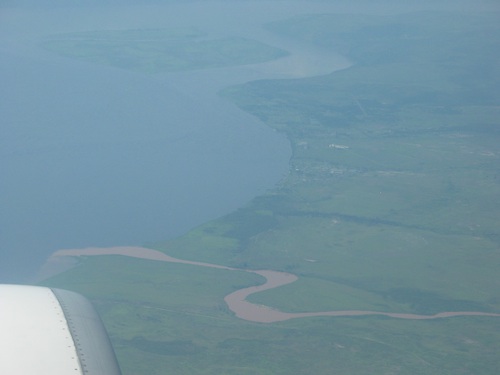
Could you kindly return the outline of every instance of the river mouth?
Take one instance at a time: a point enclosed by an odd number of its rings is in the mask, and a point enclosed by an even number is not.
[[[68,264],[63,260],[68,258],[72,259],[84,256],[91,256],[114,255],[131,257],[156,261],[176,263],[258,274],[266,279],[263,284],[239,289],[225,296],[224,300],[229,308],[238,318],[255,323],[274,323],[292,319],[314,317],[346,317],[369,316],[383,316],[391,318],[415,320],[424,320],[462,316],[477,316],[500,317],[500,314],[474,311],[462,311],[442,312],[432,315],[423,315],[407,313],[387,312],[382,312],[366,310],[341,310],[295,313],[283,312],[268,306],[248,302],[246,298],[250,295],[292,283],[299,279],[294,274],[270,270],[251,270],[234,268],[215,264],[178,259],[156,250],[140,247],[111,247],[107,248],[89,248],[60,250],[52,254],[45,264],[41,277],[49,277],[67,269]],[[63,265],[67,268],[57,270],[57,265]],[[69,265],[75,265],[74,261]]]

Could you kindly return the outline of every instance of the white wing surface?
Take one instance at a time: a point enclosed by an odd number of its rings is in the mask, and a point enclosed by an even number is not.
[[[59,375],[119,375],[120,371],[109,338],[97,313],[89,301],[79,294],[63,290],[43,287],[12,285],[0,285],[0,374],[19,375],[44,374]]]

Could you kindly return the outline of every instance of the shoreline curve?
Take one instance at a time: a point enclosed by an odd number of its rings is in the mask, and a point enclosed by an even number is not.
[[[298,318],[330,316],[331,317],[347,317],[375,315],[401,319],[424,320],[462,316],[479,316],[500,317],[500,313],[494,313],[467,311],[449,312],[442,312],[432,315],[423,315],[408,313],[402,313],[382,312],[366,310],[341,310],[314,312],[294,313],[283,312],[277,309],[263,305],[251,303],[246,300],[248,296],[262,291],[275,288],[295,282],[298,278],[295,274],[270,270],[251,270],[236,268],[209,263],[184,260],[172,257],[157,250],[141,247],[125,246],[101,248],[95,247],[77,249],[67,249],[54,252],[48,259],[46,264],[55,263],[60,263],[60,259],[64,257],[96,256],[105,255],[116,255],[132,257],[141,259],[185,264],[236,271],[250,272],[263,276],[266,280],[264,284],[239,289],[225,296],[224,301],[237,318],[258,323],[273,323]]]

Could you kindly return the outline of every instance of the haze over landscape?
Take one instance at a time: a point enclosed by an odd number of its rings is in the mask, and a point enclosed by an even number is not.
[[[495,374],[500,365],[500,161],[500,46],[500,7],[493,1],[217,1],[114,1],[98,2],[0,1],[0,65],[2,73],[0,140],[0,283],[35,283],[77,291],[91,299],[105,322],[124,374]]]

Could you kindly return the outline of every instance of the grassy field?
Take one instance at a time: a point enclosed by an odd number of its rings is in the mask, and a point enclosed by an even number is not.
[[[174,257],[243,268],[284,270],[300,276],[298,282],[250,296],[251,301],[291,312],[355,309],[430,314],[445,311],[471,311],[500,312],[500,199],[499,56],[495,41],[500,37],[498,14],[420,13],[386,17],[320,15],[298,18],[268,25],[270,30],[325,48],[340,49],[355,62],[351,68],[325,76],[295,80],[258,81],[224,90],[221,94],[275,129],[286,133],[294,150],[289,174],[276,188],[229,215],[203,225],[177,239],[154,246]],[[477,374],[494,375],[500,367],[500,319],[492,317],[465,317],[420,321],[375,317],[309,318],[270,324],[252,323],[236,319],[223,303],[223,296],[238,288],[263,283],[256,274],[113,257],[87,258],[79,266],[44,283],[74,290],[89,296],[97,306],[112,337],[124,374]]]
[[[263,62],[287,55],[285,51],[274,48],[253,40],[238,38],[211,39],[197,30],[140,29],[136,30],[107,30],[60,34],[52,36],[43,42],[42,46],[48,50],[64,56],[101,64],[148,73],[156,73],[222,67]]]

